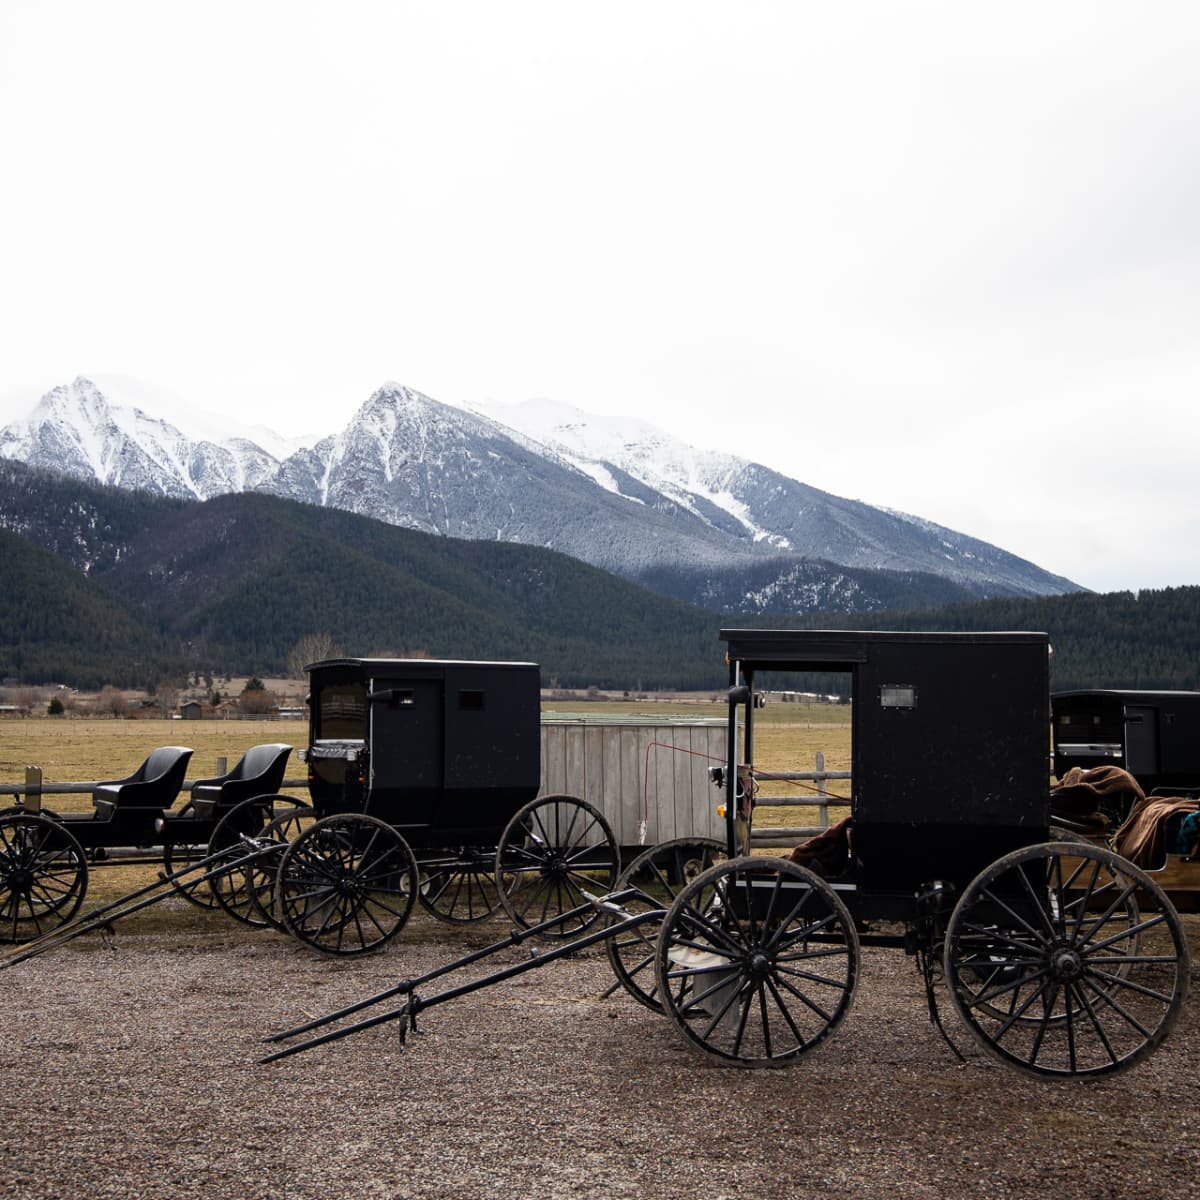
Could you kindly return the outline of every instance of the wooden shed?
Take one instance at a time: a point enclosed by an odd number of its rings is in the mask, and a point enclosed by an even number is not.
[[[541,794],[568,793],[585,799],[605,814],[622,848],[633,848],[681,837],[725,838],[724,822],[716,815],[723,796],[709,779],[708,769],[725,761],[727,724],[722,720],[677,720],[629,717],[589,718],[543,718],[541,730]]]

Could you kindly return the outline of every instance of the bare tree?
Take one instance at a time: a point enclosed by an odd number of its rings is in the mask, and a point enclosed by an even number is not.
[[[341,656],[342,651],[329,632],[305,634],[287,654],[287,666],[289,678],[302,679],[305,675],[305,668],[312,663]]]
[[[156,705],[164,717],[170,715],[174,710],[178,702],[179,690],[175,685],[169,682],[162,682],[155,687],[154,694]]]
[[[97,699],[97,710],[108,712],[117,717],[124,716],[127,709],[127,704],[124,694],[118,689],[110,685],[106,685],[101,690]]]

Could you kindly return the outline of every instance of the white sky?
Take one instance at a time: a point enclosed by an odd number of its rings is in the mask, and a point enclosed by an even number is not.
[[[22,415],[43,392],[78,375],[122,377],[151,394],[288,434],[339,429],[379,384],[395,379],[454,405],[550,397],[597,413],[638,414],[700,446],[732,451],[839,494],[906,510],[983,538],[1097,590],[1200,584],[1200,7],[1192,3],[757,3],[551,2],[221,3],[7,0],[0,7],[0,422]]]

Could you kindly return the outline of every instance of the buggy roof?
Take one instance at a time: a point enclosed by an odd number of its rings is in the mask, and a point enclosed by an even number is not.
[[[1165,702],[1176,700],[1200,700],[1200,691],[1168,690],[1108,689],[1076,689],[1052,692],[1052,700],[1079,698],[1110,698],[1126,702],[1156,701]]]
[[[870,646],[879,644],[938,645],[955,645],[1040,644],[1049,647],[1048,634],[1041,632],[1019,631],[989,632],[919,632],[864,630],[728,629],[721,629],[719,638],[728,643],[728,658],[750,668],[816,669],[820,670],[847,669],[866,661]]]
[[[348,667],[374,669],[436,669],[450,667],[464,667],[538,669],[538,663],[527,662],[436,659],[427,658],[346,658],[324,659],[305,667],[306,672],[327,668]]]

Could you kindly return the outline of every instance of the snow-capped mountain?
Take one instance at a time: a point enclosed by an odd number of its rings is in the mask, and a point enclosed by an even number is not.
[[[813,608],[878,608],[936,594],[945,603],[947,586],[962,596],[1057,594],[1076,586],[986,543],[916,518],[833,496],[751,462],[690,447],[641,421],[599,417],[543,402],[507,407],[491,415],[447,406],[401,384],[386,383],[366,401],[343,430],[291,453],[280,441],[267,450],[268,438],[196,438],[133,407],[113,404],[87,379],[48,393],[27,419],[0,430],[0,455],[85,479],[200,500],[228,492],[255,490],[377,518],[392,524],[446,536],[516,542],[551,548],[695,603],[743,611],[803,611]],[[873,583],[862,572],[889,572]]]
[[[0,430],[0,455],[40,468],[129,489],[143,490],[179,498],[202,499],[230,492],[253,490],[277,470],[277,458],[249,439],[231,436],[220,441],[192,438],[162,419],[149,416],[138,408],[111,403],[92,381],[81,377],[46,394],[28,417]]]
[[[442,404],[400,384],[385,384],[366,402],[342,432],[284,460],[274,478],[262,484],[259,490],[301,501],[340,508],[398,525],[454,537],[510,541],[553,548],[632,579],[661,560],[695,563],[715,560],[723,543],[710,526],[662,496],[634,500],[601,487],[559,455],[518,436],[491,419]]]
[[[973,592],[1051,594],[1074,590],[1073,584],[993,546],[918,517],[837,497],[735,456],[693,448],[637,418],[596,416],[557,402],[538,400],[490,408],[490,413],[536,443],[549,447],[608,490],[636,499],[648,492],[670,500],[715,527],[734,534],[761,556],[823,561],[853,568],[927,573],[959,582]],[[780,611],[772,597],[765,610]]]

